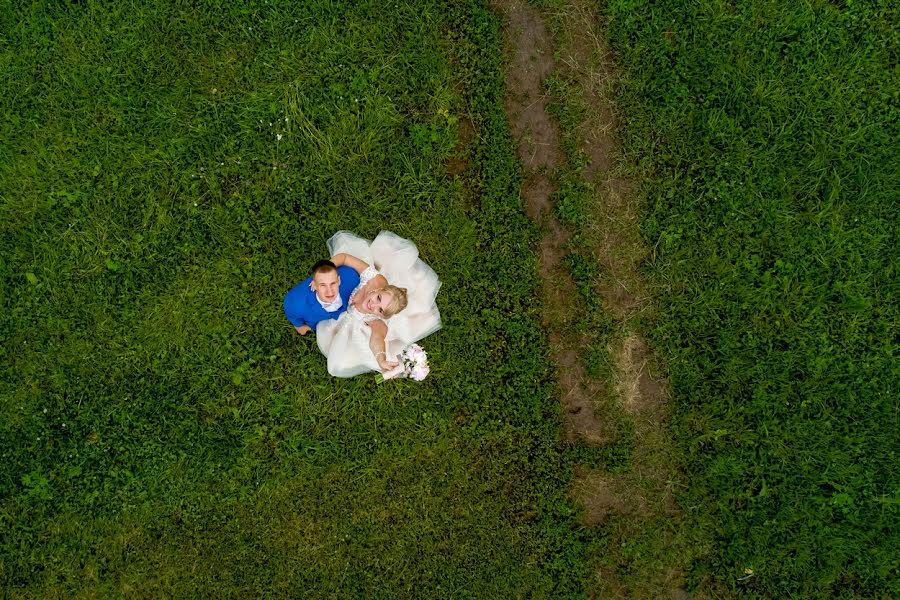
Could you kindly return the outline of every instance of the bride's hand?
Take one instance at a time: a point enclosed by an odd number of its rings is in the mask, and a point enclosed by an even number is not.
[[[400,362],[389,361],[382,357],[378,357],[378,364],[382,371],[388,371],[398,366]]]

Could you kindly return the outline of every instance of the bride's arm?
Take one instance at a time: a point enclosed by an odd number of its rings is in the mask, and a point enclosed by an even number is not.
[[[358,273],[362,273],[369,265],[360,259],[346,253],[339,253],[329,259],[336,266],[341,266],[345,265],[355,269]]]
[[[388,331],[386,322],[379,320],[375,320],[367,323],[371,329],[371,334],[369,342],[370,347],[380,368],[385,371],[392,369],[400,363],[387,360],[385,339]]]

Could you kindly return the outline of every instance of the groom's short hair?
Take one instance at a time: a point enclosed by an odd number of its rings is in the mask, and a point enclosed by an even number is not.
[[[337,271],[337,268],[335,264],[329,260],[324,260],[324,259],[316,262],[313,267],[311,272],[313,276],[319,273],[329,273],[327,272]]]

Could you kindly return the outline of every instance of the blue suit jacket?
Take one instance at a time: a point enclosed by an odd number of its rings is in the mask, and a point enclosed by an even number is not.
[[[284,299],[284,311],[289,321],[296,327],[308,326],[314,330],[319,321],[327,319],[337,319],[347,308],[350,295],[359,283],[359,275],[354,268],[346,266],[338,266],[338,274],[340,278],[339,293],[344,305],[336,312],[326,312],[317,299],[315,292],[310,289],[311,276],[295,286],[288,292]]]

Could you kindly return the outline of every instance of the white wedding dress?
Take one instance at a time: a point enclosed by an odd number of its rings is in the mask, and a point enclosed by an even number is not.
[[[348,231],[338,231],[327,243],[329,257],[345,252],[371,265],[360,276],[360,282],[354,293],[360,289],[374,276],[381,273],[390,284],[407,289],[408,304],[404,310],[385,320],[387,325],[386,348],[387,359],[393,362],[405,347],[440,329],[441,321],[435,299],[441,284],[435,272],[419,258],[416,244],[389,231],[383,231],[371,242]],[[371,328],[365,323],[379,317],[362,313],[349,303],[347,310],[336,320],[328,319],[319,322],[316,332],[318,346],[327,359],[327,371],[334,377],[352,377],[363,373],[381,370],[369,346]]]

